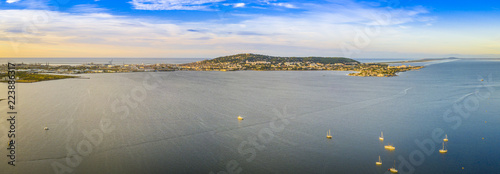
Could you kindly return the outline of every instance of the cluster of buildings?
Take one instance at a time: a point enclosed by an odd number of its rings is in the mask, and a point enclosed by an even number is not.
[[[241,63],[232,63],[228,62],[214,63],[198,62],[180,65],[176,65],[176,70],[183,70],[206,71],[226,71],[249,70],[353,70],[354,67],[359,64],[356,62],[341,63],[329,64],[325,64],[314,62],[289,62],[275,63],[267,61],[250,61],[246,61]]]
[[[109,73],[132,72],[143,72],[166,71],[170,71],[174,70],[175,65],[169,64],[125,64],[121,65],[107,64],[95,64],[93,63],[77,65],[53,65],[36,63],[30,64],[18,63],[20,64],[16,64],[16,70],[20,72],[26,72],[34,74],[41,73],[71,74],[94,73]],[[7,72],[7,66],[3,64],[0,68],[2,72]]]
[[[278,70],[322,70],[345,71],[359,71],[350,75],[359,76],[381,76],[379,77],[395,76],[397,72],[419,69],[423,67],[415,67],[403,65],[399,66],[390,66],[383,64],[378,64],[374,63],[370,64],[360,64],[357,62],[349,62],[329,64],[324,64],[316,62],[281,62],[277,63],[266,61],[247,61],[238,63],[226,62],[209,62],[203,61],[184,64],[124,64],[120,65],[112,64],[95,64],[93,63],[77,65],[60,65],[38,64],[16,64],[17,71],[26,72],[32,74],[43,74],[47,73],[64,74],[100,73],[142,72],[173,71],[179,70],[190,71],[226,71],[249,70],[267,71]],[[7,72],[7,66],[3,64],[0,68],[3,73]]]

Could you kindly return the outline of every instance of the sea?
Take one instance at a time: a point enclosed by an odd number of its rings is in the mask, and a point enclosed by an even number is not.
[[[8,133],[10,129],[8,101],[0,101],[0,141],[3,147],[0,151],[0,173],[12,174],[37,173],[94,173],[98,174],[171,173],[367,173],[379,174],[388,173],[388,168],[395,167],[402,173],[437,173],[446,174],[469,173],[498,173],[500,167],[500,61],[478,60],[442,60],[430,62],[421,62],[416,65],[426,65],[423,69],[400,73],[395,77],[353,77],[342,71],[261,71],[205,72],[186,71],[129,73],[83,74],[84,78],[16,84],[15,166],[8,165],[10,150]],[[0,98],[7,98],[8,84],[0,83]],[[391,151],[383,148],[390,143],[396,149]],[[380,156],[383,165],[374,165]],[[331,131],[332,139],[326,139],[327,131]],[[448,153],[439,153],[444,146]],[[442,142],[445,134],[450,141]],[[385,140],[379,141],[382,131]],[[245,119],[238,120],[238,115]]]

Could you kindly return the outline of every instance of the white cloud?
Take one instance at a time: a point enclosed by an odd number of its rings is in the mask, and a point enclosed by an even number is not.
[[[19,1],[21,0],[8,0],[5,2],[10,3],[14,3]]]
[[[245,7],[246,4],[244,3],[237,3],[233,4],[233,6],[234,8]]]
[[[241,8],[246,6],[246,4],[244,3],[224,3],[221,5],[226,6],[232,6],[234,8]]]
[[[135,9],[140,10],[209,10],[209,8],[208,7],[214,3],[224,1],[226,0],[132,0],[132,1],[128,3],[131,3]]]

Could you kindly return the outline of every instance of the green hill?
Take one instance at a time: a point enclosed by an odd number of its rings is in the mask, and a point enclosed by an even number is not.
[[[271,62],[272,64],[288,62],[303,62],[320,63],[324,64],[347,63],[352,63],[359,64],[359,62],[355,60],[347,58],[339,57],[280,57],[264,55],[247,53],[245,54],[241,54],[219,57],[214,59],[202,61],[201,63],[244,63],[247,61],[251,62],[260,61],[264,61]]]

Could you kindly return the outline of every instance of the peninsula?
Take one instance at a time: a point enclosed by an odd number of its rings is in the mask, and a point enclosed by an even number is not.
[[[142,72],[175,71],[239,71],[243,70],[264,71],[310,71],[314,70],[333,71],[357,71],[348,75],[353,76],[364,76],[387,77],[396,76],[398,72],[420,69],[424,66],[408,66],[404,65],[398,66],[392,66],[387,63],[361,63],[352,59],[340,57],[281,57],[256,54],[246,53],[220,57],[214,59],[182,64],[125,64],[121,65],[113,64],[96,64],[92,63],[73,66],[69,65],[30,64],[16,63],[16,70],[18,71],[16,75],[17,82],[34,82],[59,79],[72,78],[79,78],[76,76],[67,74],[103,73]],[[0,81],[5,83],[7,75],[7,67],[5,64],[0,66]]]
[[[402,72],[412,70],[420,69],[424,66],[408,66],[404,65],[398,66],[390,66],[389,64],[381,63],[361,63],[352,59],[340,57],[279,57],[247,53],[245,54],[239,54],[230,56],[226,56],[213,59],[185,64],[181,64],[177,66],[178,70],[203,71],[232,71],[245,70],[268,71],[283,71],[292,70],[296,71],[307,70],[318,70],[341,71],[357,71],[357,73],[351,73],[350,76],[365,76],[387,77],[396,76],[398,72]]]
[[[78,78],[78,76],[61,75],[47,74],[30,73],[25,71],[19,71],[21,72],[17,72],[15,76],[16,78],[16,82],[21,83],[30,83],[42,81],[53,80],[63,79],[72,78]],[[7,82],[9,81],[7,73],[3,72],[0,75],[0,82]]]

